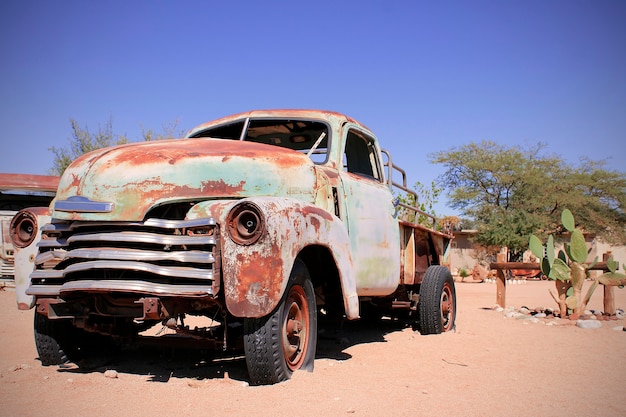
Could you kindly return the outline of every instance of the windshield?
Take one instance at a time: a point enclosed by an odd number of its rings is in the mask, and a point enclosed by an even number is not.
[[[236,140],[242,140],[272,145],[292,149],[306,154],[316,163],[322,163],[326,161],[328,148],[329,134],[328,126],[324,123],[316,121],[306,120],[278,119],[247,119],[206,129],[193,135],[194,138],[206,137]]]

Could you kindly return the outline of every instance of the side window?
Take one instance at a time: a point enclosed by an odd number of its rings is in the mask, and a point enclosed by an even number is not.
[[[382,177],[378,162],[378,158],[373,140],[359,132],[354,130],[350,130],[347,135],[344,156],[344,167],[347,172],[371,178],[380,181]]]

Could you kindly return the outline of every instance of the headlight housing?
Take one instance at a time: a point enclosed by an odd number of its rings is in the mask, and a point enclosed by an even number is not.
[[[250,245],[258,241],[265,231],[265,218],[260,208],[255,204],[251,202],[242,202],[234,207],[230,212],[227,218],[227,227],[229,235],[234,242],[243,245]]]
[[[10,235],[14,246],[18,248],[23,248],[29,246],[36,238],[38,231],[38,227],[37,216],[28,209],[22,209],[12,219],[10,225]]]

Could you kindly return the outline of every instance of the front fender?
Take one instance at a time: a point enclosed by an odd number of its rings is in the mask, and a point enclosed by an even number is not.
[[[359,311],[355,277],[353,271],[349,236],[343,223],[336,217],[321,208],[292,198],[272,197],[257,197],[228,202],[204,202],[193,207],[186,217],[191,218],[210,216],[216,218],[221,226],[221,250],[223,285],[226,305],[230,313],[238,317],[262,317],[271,313],[279,303],[286,288],[292,267],[299,253],[307,246],[316,245],[327,247],[333,257],[338,269],[342,287],[346,315],[351,319],[358,317]],[[235,206],[247,202],[254,203],[263,213],[265,225],[263,234],[255,243],[247,245],[236,243],[228,233],[226,225],[228,214]]]

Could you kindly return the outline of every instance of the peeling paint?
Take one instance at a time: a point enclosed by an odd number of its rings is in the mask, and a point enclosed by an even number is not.
[[[152,207],[176,201],[203,200],[209,198],[240,198],[252,195],[287,195],[310,201],[314,198],[315,180],[313,165],[307,157],[297,152],[262,144],[210,139],[189,139],[185,140],[150,142],[145,144],[125,145],[115,150],[96,151],[83,163],[74,163],[62,178],[57,198],[63,200],[75,196],[83,196],[95,201],[115,202],[114,210],[107,214],[54,212],[55,217],[62,219],[107,220],[141,220]],[[191,153],[187,149],[195,149]]]
[[[353,319],[358,312],[352,308],[357,304],[349,238],[344,224],[338,219],[314,206],[289,198],[258,197],[253,200],[271,221],[266,224],[267,232],[257,244],[252,246],[244,246],[238,245],[228,238],[224,236],[222,251],[231,255],[223,258],[223,272],[226,303],[230,312],[236,316],[261,317],[270,313],[278,304],[286,287],[292,265],[302,249],[312,244],[324,246],[330,250],[338,264],[344,285],[346,305],[352,310],[347,310]],[[249,292],[249,286],[258,283],[262,290]]]

